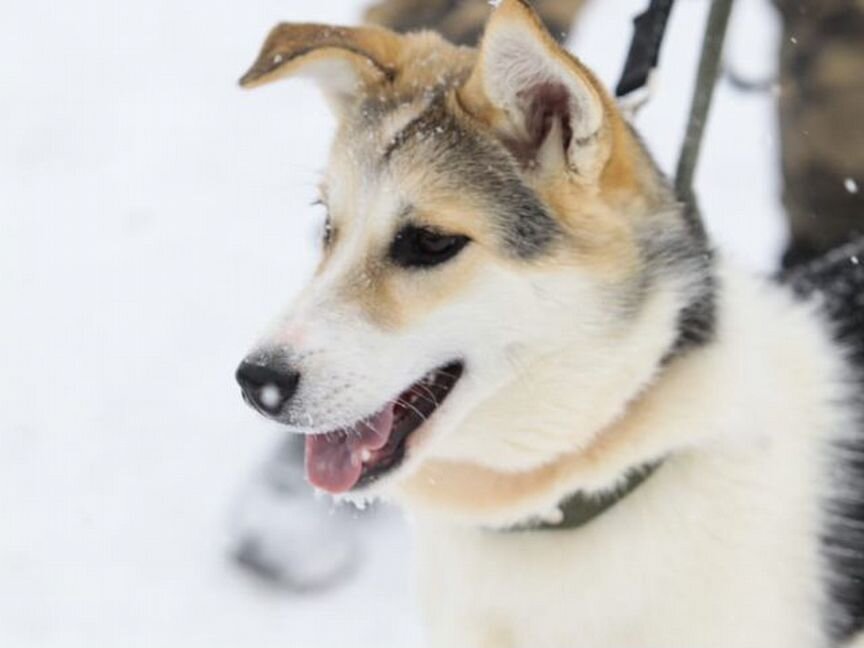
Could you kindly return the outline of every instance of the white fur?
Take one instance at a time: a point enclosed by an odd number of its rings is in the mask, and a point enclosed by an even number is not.
[[[584,646],[590,648],[773,648],[815,648],[827,645],[822,626],[822,566],[819,559],[820,501],[827,487],[823,458],[826,443],[849,422],[835,404],[844,396],[844,370],[817,318],[776,290],[729,272],[722,276],[723,294],[717,343],[676,361],[644,397],[651,401],[635,450],[650,457],[663,447],[672,457],[640,488],[599,519],[576,531],[496,532],[448,521],[438,515],[415,511],[422,595],[433,646]],[[564,381],[544,385],[545,396],[531,404],[543,421],[544,411],[567,407],[575,386]],[[524,401],[501,399],[496,424],[523,416]]]
[[[351,100],[356,94],[362,83],[361,77],[357,74],[356,63],[344,58],[327,58],[306,63],[296,75],[314,80],[318,83],[332,110],[338,114],[343,108],[346,102]]]

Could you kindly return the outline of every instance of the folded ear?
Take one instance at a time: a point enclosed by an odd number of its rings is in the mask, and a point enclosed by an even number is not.
[[[362,91],[393,80],[401,47],[400,36],[385,29],[370,27],[349,28],[315,24],[296,24],[282,23],[273,28],[266,39],[256,60],[240,81],[241,87],[252,88],[291,75],[311,76],[318,81],[328,98],[338,109]]]
[[[461,102],[468,112],[490,125],[509,149],[529,168],[552,171],[564,167],[585,181],[596,181],[609,155],[611,144],[607,115],[606,95],[589,71],[558,45],[531,8],[522,0],[503,0],[492,14],[481,42],[479,59],[468,80],[460,91]]]

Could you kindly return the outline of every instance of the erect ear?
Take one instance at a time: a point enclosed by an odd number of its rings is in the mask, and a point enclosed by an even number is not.
[[[492,14],[481,42],[479,59],[468,80],[460,91],[460,100],[467,111],[488,124],[526,167],[553,172],[563,167],[584,181],[595,182],[609,155],[611,144],[607,115],[606,95],[594,78],[579,62],[560,47],[546,30],[533,10],[523,0],[503,0]]]
[[[241,87],[252,88],[291,75],[310,76],[317,80],[327,96],[338,110],[360,92],[394,80],[402,42],[398,35],[385,29],[374,27],[338,27],[326,25],[282,23],[273,28],[266,39],[256,60],[240,81]]]

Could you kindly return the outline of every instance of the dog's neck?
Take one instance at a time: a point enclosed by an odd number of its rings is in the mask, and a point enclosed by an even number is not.
[[[543,406],[571,417],[562,423],[562,436],[581,425],[586,442],[578,443],[552,460],[527,469],[502,470],[472,462],[442,458],[428,460],[411,476],[399,485],[395,498],[415,511],[442,515],[449,520],[489,528],[505,528],[547,520],[554,523],[561,516],[560,505],[576,493],[589,497],[607,495],[620,488],[626,490],[634,473],[661,460],[670,450],[670,440],[651,431],[662,424],[657,418],[657,402],[665,402],[670,390],[680,389],[681,378],[692,370],[692,355],[709,340],[713,332],[706,320],[714,317],[714,290],[684,305],[672,314],[678,324],[666,337],[658,333],[654,338],[655,350],[646,352],[644,366],[623,368],[609,386],[615,385],[619,401],[609,397],[611,389],[601,385],[597,390],[598,398],[585,409],[585,403],[575,404],[572,391],[553,391],[544,396]],[[567,380],[551,371],[539,380]],[[644,339],[630,340],[637,348]],[[574,349],[573,354],[585,351]]]

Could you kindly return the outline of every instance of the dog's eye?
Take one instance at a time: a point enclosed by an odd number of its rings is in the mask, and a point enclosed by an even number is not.
[[[405,267],[430,267],[446,262],[455,256],[466,246],[470,239],[462,235],[447,234],[431,229],[413,226],[406,226],[398,232],[391,246],[389,253],[390,258],[398,265]]]

